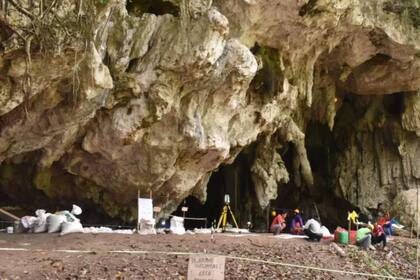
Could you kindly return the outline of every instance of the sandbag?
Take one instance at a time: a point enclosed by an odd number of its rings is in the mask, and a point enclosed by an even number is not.
[[[139,232],[138,233],[142,235],[152,234],[156,234],[155,223],[155,219],[140,219],[139,230]]]
[[[60,232],[62,223],[65,221],[66,221],[66,217],[63,215],[59,215],[53,214],[49,216],[48,216],[47,220],[48,228],[48,233],[53,233]]]
[[[185,220],[181,217],[173,216],[170,221],[170,232],[174,234],[178,234],[180,235],[185,234],[184,221]]]
[[[24,228],[28,229],[32,229],[37,219],[36,217],[32,216],[25,216],[21,218],[21,224],[22,224]]]
[[[327,228],[324,226],[321,227],[321,232],[323,236],[323,238],[331,238],[333,236],[328,229],[329,228]]]
[[[83,227],[81,223],[79,221],[71,222],[64,221],[61,225],[61,232],[60,234],[61,236],[72,233],[83,233]]]
[[[48,230],[47,219],[48,216],[52,214],[48,213],[46,213],[46,211],[42,209],[39,209],[35,211],[35,213],[37,216],[37,218],[34,223],[33,228],[34,233],[42,233],[47,231]]]
[[[61,211],[54,213],[57,215],[62,215],[66,217],[66,221],[69,222],[79,222],[81,221],[77,218],[70,212],[66,210],[65,211]]]

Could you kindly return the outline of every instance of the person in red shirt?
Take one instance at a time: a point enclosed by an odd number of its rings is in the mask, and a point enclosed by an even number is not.
[[[373,245],[382,242],[385,249],[387,242],[387,240],[386,235],[382,226],[377,223],[375,223],[373,229],[371,243]]]
[[[285,214],[278,214],[273,220],[270,228],[274,235],[279,235],[281,231],[283,231],[286,227],[286,222],[287,212],[283,213]]]
[[[377,220],[377,224],[381,226],[383,229],[386,235],[393,235],[392,225],[392,221],[388,212],[387,212]]]

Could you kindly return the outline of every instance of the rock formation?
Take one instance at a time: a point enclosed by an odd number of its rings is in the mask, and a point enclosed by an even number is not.
[[[287,200],[283,190],[299,191],[295,202],[299,203],[301,197],[311,197],[323,205],[326,196],[344,200],[367,213],[382,201],[390,208],[420,185],[420,5],[417,0],[394,1],[334,0],[214,0],[129,1],[119,0],[72,1],[68,0],[20,1],[1,1],[0,27],[0,191],[11,201],[32,207],[48,201],[58,206],[71,200],[98,206],[107,215],[129,221],[135,217],[137,191],[147,193],[152,189],[155,202],[167,213],[174,211],[187,196],[194,196],[206,202],[208,180],[217,169],[232,163],[245,148],[253,147],[251,174],[255,199],[261,207],[266,207],[272,199]],[[413,215],[414,202],[395,211]],[[327,206],[320,209],[322,216],[334,215]],[[323,129],[312,131],[313,137],[306,137],[314,123]]]

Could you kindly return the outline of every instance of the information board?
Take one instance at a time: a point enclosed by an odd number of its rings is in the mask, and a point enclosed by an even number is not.
[[[153,219],[153,204],[152,199],[148,198],[138,198],[138,215],[139,221],[142,219],[150,220]]]
[[[224,256],[201,254],[199,255],[190,255],[189,259],[188,272],[188,280],[224,280],[225,260]]]

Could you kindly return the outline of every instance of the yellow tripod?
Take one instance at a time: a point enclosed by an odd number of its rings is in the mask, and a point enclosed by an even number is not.
[[[239,228],[234,215],[230,207],[229,203],[225,203],[225,206],[224,206],[220,217],[218,222],[217,229],[221,228],[220,227],[221,224],[222,226],[222,230],[224,231],[226,227],[227,221],[228,210],[237,229],[239,229]]]

